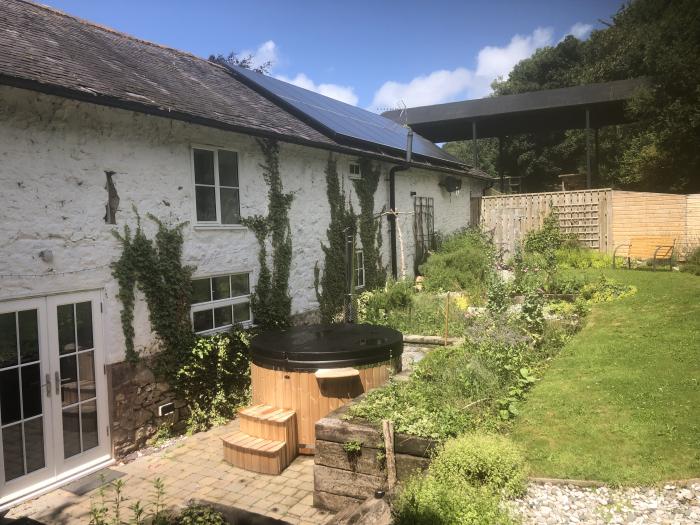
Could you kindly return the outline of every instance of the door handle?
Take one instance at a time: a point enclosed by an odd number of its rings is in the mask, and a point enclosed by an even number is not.
[[[56,371],[54,376],[55,380],[55,394],[58,395],[60,394],[60,380],[59,373],[60,372]]]
[[[46,393],[47,397],[51,397],[51,377],[49,373],[45,373],[46,384],[45,382],[46,389]]]

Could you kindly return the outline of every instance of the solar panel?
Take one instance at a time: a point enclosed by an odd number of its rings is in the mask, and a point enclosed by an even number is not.
[[[266,75],[237,66],[229,66],[232,70],[255,88],[288,104],[334,134],[351,139],[395,149],[405,153],[407,140],[407,129],[399,124],[385,117],[282,81]],[[412,152],[415,154],[456,164],[460,162],[426,139],[414,133]]]

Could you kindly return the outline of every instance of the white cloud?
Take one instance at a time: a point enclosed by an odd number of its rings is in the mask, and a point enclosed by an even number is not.
[[[268,62],[273,66],[279,62],[279,56],[277,44],[272,40],[268,40],[260,45],[255,51],[247,50],[243,50],[237,55],[242,58],[249,56],[252,56],[252,67],[258,67]]]
[[[472,85],[473,79],[473,73],[464,68],[458,68],[452,71],[442,70],[433,72],[426,76],[419,76],[406,83],[391,81],[385,82],[375,94],[372,104],[372,108],[379,111],[395,108],[400,101],[410,107],[437,103],[454,99]]]
[[[581,40],[585,40],[589,35],[593,29],[593,25],[579,22],[577,22],[572,26],[567,34],[570,34],[577,38]]]
[[[550,28],[536,28],[532,34],[527,36],[517,35],[513,36],[509,44],[504,47],[487,46],[481,49],[478,53],[476,75],[493,79],[507,75],[516,64],[523,59],[528,57],[533,54],[535,50],[541,47],[552,44],[553,30]]]
[[[352,105],[357,105],[358,99],[352,86],[345,86],[328,83],[315,84],[308,76],[303,73],[299,73],[293,78],[289,78],[283,75],[275,75],[278,79],[308,90],[316,92],[323,95],[346,103]]]
[[[532,55],[536,49],[553,44],[553,29],[537,27],[530,35],[515,35],[505,47],[487,46],[478,51],[475,71],[460,67],[452,71],[444,70],[435,71],[427,75],[417,77],[406,83],[387,81],[376,91],[370,108],[374,110],[383,110],[404,103],[409,107],[447,102],[458,99],[483,97],[491,92],[490,84],[497,78],[506,76],[519,61]]]

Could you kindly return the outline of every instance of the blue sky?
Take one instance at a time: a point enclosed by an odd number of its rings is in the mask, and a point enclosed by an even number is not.
[[[205,57],[213,53],[251,52],[260,60],[273,60],[271,74],[299,85],[375,111],[404,104],[411,106],[486,96],[492,79],[508,72],[517,61],[530,55],[538,47],[555,44],[569,32],[585,39],[590,29],[602,27],[598,19],[609,20],[621,4],[620,0],[543,0],[435,1],[352,1],[280,0],[252,1],[198,0],[121,0],[117,2],[89,0],[41,0],[45,4],[138,37],[174,47]]]

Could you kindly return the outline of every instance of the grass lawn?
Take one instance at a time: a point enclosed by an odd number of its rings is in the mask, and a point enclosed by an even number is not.
[[[613,484],[650,484],[664,480],[700,477],[700,277],[680,273],[619,270],[608,270],[605,274],[619,281],[637,286],[638,294],[614,302],[595,305],[584,328],[566,346],[531,392],[514,426],[513,438],[525,445],[533,476],[598,480]]]

